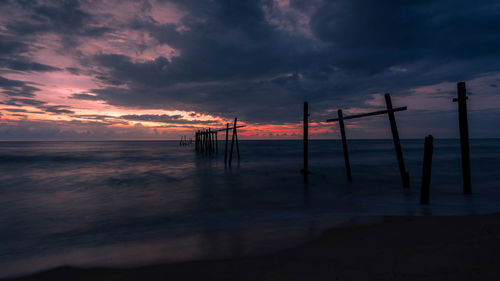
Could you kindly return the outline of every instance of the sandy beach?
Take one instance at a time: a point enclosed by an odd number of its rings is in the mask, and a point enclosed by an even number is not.
[[[319,239],[294,248],[263,256],[238,259],[197,261],[169,264],[153,265],[134,268],[75,268],[65,267],[11,280],[500,280],[500,214],[487,215],[437,217],[429,216],[407,217],[384,217],[382,221],[368,225],[345,225],[327,230]]]

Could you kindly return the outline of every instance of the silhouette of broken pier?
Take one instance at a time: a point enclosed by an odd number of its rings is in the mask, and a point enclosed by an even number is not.
[[[347,143],[346,130],[345,132],[344,120],[366,117],[377,115],[388,114],[394,144],[403,185],[407,189],[410,185],[409,178],[409,174],[406,169],[404,162],[403,155],[398,132],[394,113],[407,110],[406,106],[403,107],[393,108],[391,99],[390,94],[386,93],[385,96],[386,106],[387,110],[382,110],[371,112],[347,116],[343,116],[342,110],[340,108],[338,111],[338,118],[327,119],[326,122],[334,122],[338,121],[339,123],[341,133],[343,150],[344,154],[344,158],[346,169],[346,176],[348,181],[351,182],[352,180]]]
[[[234,147],[236,145],[238,160],[240,160],[240,156],[239,143],[237,133],[237,129],[240,128],[245,127],[245,125],[237,125],[237,119],[236,117],[232,126],[228,122],[225,128],[215,129],[209,128],[196,131],[195,136],[195,150],[200,153],[211,156],[212,155],[217,155],[218,151],[218,132],[225,132],[225,149],[224,162],[230,164],[231,166]],[[228,152],[229,132],[232,131],[231,146],[229,153],[229,159],[228,156]]]

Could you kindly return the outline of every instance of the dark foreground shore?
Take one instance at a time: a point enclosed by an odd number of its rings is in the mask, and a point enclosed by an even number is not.
[[[377,280],[500,280],[500,214],[487,215],[444,217],[385,217],[381,222],[363,226],[345,226],[328,230],[317,240],[295,248],[264,256],[239,259],[188,262],[121,269],[95,268],[75,268],[65,267],[11,280],[205,280]]]

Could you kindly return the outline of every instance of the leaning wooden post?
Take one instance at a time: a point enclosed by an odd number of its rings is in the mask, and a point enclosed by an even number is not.
[[[237,129],[237,128],[235,124],[234,132],[235,136],[236,148],[238,157],[238,161],[240,161],[240,156],[239,143]],[[235,119],[237,119],[236,117]],[[234,123],[236,124],[236,122]]]
[[[394,112],[392,106],[392,102],[389,93],[385,94],[385,99],[389,118],[390,122],[393,139],[394,144],[397,156],[400,173],[402,180],[403,185],[406,189],[410,186],[409,179],[409,174],[406,170],[404,162],[403,157],[399,136],[396,124]]]
[[[229,165],[231,165],[232,161],[233,150],[236,133],[235,135],[236,130],[237,120],[237,119],[236,117],[234,123],[233,127],[233,131],[231,145],[229,160]]]
[[[341,109],[339,109],[338,112],[338,117],[339,125],[341,133],[342,143],[343,148],[346,172],[347,181],[352,182],[351,171],[350,163],[349,159],[347,143],[345,130],[343,114]]]
[[[463,190],[464,194],[471,194],[471,178],[470,157],[470,153],[469,136],[468,129],[467,110],[466,101],[468,98],[466,95],[466,86],[465,82],[457,82],[458,98],[453,99],[454,102],[458,102],[459,120],[460,137],[461,149],[462,171],[463,181]]]
[[[433,139],[432,135],[428,135],[425,139],[424,151],[423,166],[422,172],[421,195],[420,204],[428,204],[429,200],[429,196],[431,176],[432,157],[433,151]]]
[[[225,151],[224,162],[227,163],[227,159],[228,143],[228,137],[229,127],[229,123],[227,123],[226,125],[226,129],[225,146]]]
[[[304,160],[304,166],[303,170],[304,176],[304,183],[308,183],[308,158],[309,154],[308,145],[308,119],[309,115],[308,108],[308,102],[304,102],[303,119],[303,143],[304,149],[303,147],[304,156],[303,154]]]

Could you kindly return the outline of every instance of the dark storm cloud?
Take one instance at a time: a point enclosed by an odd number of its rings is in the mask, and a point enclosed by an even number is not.
[[[85,93],[75,93],[68,97],[72,99],[87,100],[103,100],[99,96]]]
[[[47,113],[64,114],[74,114],[75,112],[67,108],[70,108],[67,106],[57,105],[53,105],[51,106],[39,106],[37,107]]]
[[[480,57],[486,57],[492,55],[498,58],[500,43],[500,39],[497,35],[500,28],[500,8],[496,1],[483,1],[476,3],[465,1],[355,1],[324,1],[312,18],[311,25],[318,38],[325,42],[331,43],[333,47],[333,52],[339,52],[338,65],[342,67],[378,72],[387,67],[426,58],[470,59]]]
[[[4,55],[8,55],[21,53],[27,50],[28,48],[27,44],[17,41],[13,40],[13,39],[3,35],[0,35],[0,54]]]
[[[34,99],[16,98],[12,98],[4,102],[0,102],[2,104],[6,105],[19,107],[28,106],[33,106],[43,111],[41,112],[37,112],[27,111],[23,109],[2,109],[8,111],[15,112],[13,111],[20,112],[43,113],[66,114],[74,114],[70,107],[62,105],[47,105],[46,102]]]
[[[7,108],[3,108],[2,110],[8,111],[11,112],[26,112],[28,111],[23,109]]]
[[[106,22],[99,10],[87,9],[98,2],[86,1],[0,1],[0,8],[15,7],[22,10],[24,14],[5,23],[6,35],[0,35],[0,67],[12,71],[63,71],[75,75],[92,75],[98,86],[82,93],[75,93],[68,98],[79,100],[102,101],[115,106],[143,109],[185,110],[225,117],[238,116],[247,122],[266,123],[296,122],[301,117],[301,102],[308,100],[314,113],[313,121],[323,121],[329,109],[378,106],[365,103],[372,94],[390,92],[395,96],[409,95],[417,87],[484,77],[500,72],[500,5],[495,1],[406,1],[346,0],[335,1],[319,0],[291,0],[289,5],[281,6],[272,0],[171,0],[184,12],[180,23],[160,22],[147,13],[155,10],[154,2],[133,2],[140,6],[140,14],[128,17],[118,26],[110,24],[129,11],[105,12]],[[53,35],[62,42],[60,53],[68,53],[81,64],[61,69],[30,60],[26,54],[33,47],[30,40],[40,35]],[[104,44],[102,36],[113,32],[133,36],[138,33],[150,41],[138,42],[141,48],[133,52]],[[4,95],[34,97],[36,84],[0,77],[0,87]],[[167,115],[124,115],[125,119],[137,121],[175,122],[184,120]],[[175,55],[157,52],[145,59],[137,55],[153,48],[164,43],[175,49]],[[48,113],[72,114],[73,110],[67,107],[33,104]],[[491,80],[485,87],[495,91],[499,82]],[[97,42],[84,52],[86,41]],[[454,94],[455,88],[442,89]],[[11,99],[12,104],[25,104]]]
[[[16,98],[10,98],[5,104],[9,105],[18,106],[22,106],[26,105],[33,106],[38,106],[46,104],[46,102],[34,99]]]
[[[15,39],[0,35],[0,70],[4,69],[4,71],[36,71],[40,72],[55,71],[61,70],[59,68],[44,64],[32,61],[29,57],[20,54],[27,52],[30,47],[26,44],[15,40]]]
[[[137,121],[145,121],[165,123],[176,124],[209,124],[216,123],[219,121],[203,120],[189,120],[183,119],[181,115],[168,115],[164,114],[160,115],[148,114],[143,115],[123,115],[119,117],[126,120]]]
[[[59,68],[43,64],[31,61],[31,60],[25,57],[17,56],[18,57],[4,58],[0,58],[0,68],[6,68],[11,70],[20,71],[36,71],[40,72],[53,71],[59,71]]]
[[[168,60],[161,56],[149,62],[135,62],[129,57],[117,54],[97,55],[93,61],[107,70],[97,78],[111,86],[94,90],[98,97],[113,105],[171,109],[180,108],[224,115],[238,114],[247,120],[273,122],[292,121],[298,117],[295,107],[300,108],[300,102],[307,99],[319,110],[335,107],[361,106],[369,93],[390,92],[407,95],[412,88],[448,81],[457,81],[471,79],[483,73],[499,71],[500,37],[500,9],[494,1],[484,1],[480,3],[435,1],[291,1],[292,7],[310,11],[310,34],[291,33],[276,26],[266,16],[265,9],[276,9],[276,4],[270,1],[178,1],[178,5],[189,12],[182,21],[188,30],[177,31],[173,24],[164,25],[137,20],[132,23],[131,27],[149,33],[160,41],[178,49],[181,55]]]
[[[35,87],[31,86],[29,82],[8,79],[0,76],[0,85],[1,93],[2,93],[8,96],[14,96],[33,97],[35,96],[34,92],[39,91],[39,89]]]
[[[53,33],[64,33],[68,35],[97,36],[109,31],[108,28],[92,26],[93,20],[91,15],[81,9],[79,1],[66,0],[62,1],[28,1],[24,2],[10,1],[3,1],[10,6],[18,6],[22,8],[31,15],[27,18],[19,19],[8,24],[7,27],[10,32],[20,35],[29,35],[48,32]]]

